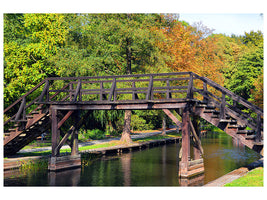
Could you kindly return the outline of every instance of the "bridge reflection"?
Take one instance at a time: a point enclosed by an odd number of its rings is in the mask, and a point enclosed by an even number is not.
[[[52,171],[48,173],[48,181],[50,186],[78,186],[80,181],[81,173],[81,168],[77,168],[75,169],[70,169],[62,171],[54,172],[52,172]]]

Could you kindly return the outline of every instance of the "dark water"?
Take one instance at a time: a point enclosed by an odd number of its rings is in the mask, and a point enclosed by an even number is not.
[[[47,172],[47,170],[28,170],[23,172],[18,172],[14,171],[14,174],[4,175],[4,185],[7,186],[180,186],[184,186],[195,182],[198,185],[203,185],[235,169],[248,164],[260,158],[258,154],[242,145],[238,144],[238,141],[233,141],[231,137],[223,133],[211,133],[206,137],[202,138],[202,143],[205,154],[204,159],[205,172],[204,175],[197,177],[195,181],[192,178],[191,182],[179,180],[178,175],[179,162],[178,153],[180,148],[180,144],[170,144],[162,146],[120,155],[121,156],[107,156],[85,165],[78,169],[64,171],[62,172]]]

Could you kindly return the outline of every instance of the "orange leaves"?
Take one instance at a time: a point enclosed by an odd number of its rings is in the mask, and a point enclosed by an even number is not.
[[[173,27],[159,30],[165,35],[166,39],[158,45],[164,52],[168,54],[170,58],[167,62],[167,65],[174,71],[191,71],[200,75],[205,76],[215,81],[220,84],[223,84],[222,74],[220,73],[221,69],[224,65],[221,59],[217,54],[219,50],[216,45],[216,39],[213,37],[209,37],[203,38],[204,33],[200,31],[196,32],[194,27],[190,26],[184,26],[181,22],[177,22]]]

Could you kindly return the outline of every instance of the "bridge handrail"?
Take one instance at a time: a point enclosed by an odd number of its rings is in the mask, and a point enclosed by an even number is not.
[[[239,96],[234,93],[223,87],[211,80],[205,77],[200,76],[192,72],[192,75],[196,78],[203,81],[204,82],[208,84],[217,90],[218,90],[223,93],[230,97],[235,101],[250,109],[256,113],[259,114],[263,115],[263,110],[260,108],[254,105],[243,98]]]

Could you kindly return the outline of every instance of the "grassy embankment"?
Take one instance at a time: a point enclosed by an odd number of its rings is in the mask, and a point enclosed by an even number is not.
[[[126,145],[120,142],[121,141],[113,140],[115,141],[106,142],[98,144],[87,146],[79,147],[79,151],[81,151],[93,149],[109,147],[121,145]],[[137,143],[144,142],[152,140],[158,140],[172,137],[181,136],[175,132],[173,132],[171,133],[166,134],[166,136],[161,135],[157,135],[144,138],[137,139],[133,139],[133,143]],[[28,156],[42,156],[49,155],[51,154],[51,150],[46,150],[48,151],[41,151],[26,153],[18,153],[19,155]],[[61,148],[60,153],[67,153],[71,152],[71,149],[69,148],[67,149],[62,149]]]
[[[230,183],[225,184],[224,186],[229,187],[242,187],[253,186],[260,187],[258,186],[263,186],[263,167],[259,167],[249,172],[245,175],[244,176],[239,178],[235,180]]]

